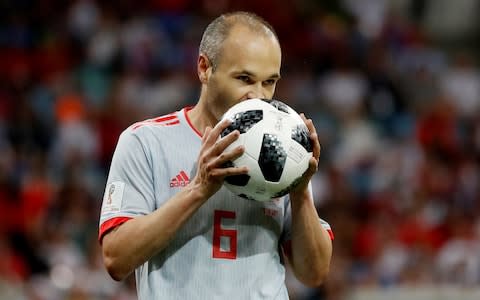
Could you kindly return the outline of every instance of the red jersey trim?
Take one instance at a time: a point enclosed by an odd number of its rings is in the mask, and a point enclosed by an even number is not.
[[[326,229],[327,233],[328,233],[331,240],[333,241],[334,239],[334,234],[332,230],[330,229]]]
[[[166,126],[176,125],[180,123],[180,122],[178,119],[171,122],[167,123],[164,123],[165,127]]]
[[[145,125],[149,125],[170,126],[179,124],[180,122],[177,115],[177,111],[173,113],[163,116],[154,118],[141,121],[137,122],[130,126],[133,130]]]
[[[193,125],[187,113],[189,111],[194,107],[192,106],[188,107],[185,107],[184,110],[185,120],[186,118],[187,122],[194,132],[201,138],[202,138],[202,133],[197,130]]]
[[[103,237],[108,231],[109,231],[122,224],[131,219],[133,218],[131,217],[116,217],[111,219],[110,219],[101,224],[99,232],[98,240],[101,245]]]
[[[151,120],[153,122],[159,122],[159,123],[168,121],[172,120],[177,119],[176,113],[174,113],[164,116],[158,117]]]

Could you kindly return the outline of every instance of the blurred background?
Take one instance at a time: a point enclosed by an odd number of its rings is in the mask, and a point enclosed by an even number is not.
[[[480,75],[479,71],[480,25],[480,1],[474,0],[310,0],[277,1],[273,0],[206,0],[92,1],[17,0],[0,2],[0,254],[0,299],[104,299],[119,300],[136,299],[134,279],[119,283],[110,279],[104,270],[97,240],[99,212],[110,161],[119,133],[133,122],[171,112],[195,103],[199,94],[196,61],[201,34],[208,23],[221,13],[234,10],[249,10],[260,14],[276,28],[283,50],[282,76],[275,98],[285,101],[314,120],[322,143],[321,166],[313,181],[319,215],[332,225],[335,234],[333,259],[329,278],[321,289],[309,289],[299,284],[288,272],[287,281],[292,300],[336,299],[480,299]]]

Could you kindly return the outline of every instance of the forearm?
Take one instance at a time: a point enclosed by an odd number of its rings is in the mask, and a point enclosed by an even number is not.
[[[316,286],[320,285],[328,273],[332,252],[332,245],[330,237],[327,231],[322,227],[313,202],[310,198],[310,194],[306,191],[304,195],[297,195],[295,199],[291,199],[292,217],[292,244],[291,253],[289,259],[296,277],[305,284],[311,286]]]
[[[173,197],[152,213],[132,219],[124,223],[104,236],[102,246],[105,266],[112,277],[117,280],[122,280],[136,268],[166,247],[171,239],[186,221],[206,200],[197,190],[194,186],[188,186]]]

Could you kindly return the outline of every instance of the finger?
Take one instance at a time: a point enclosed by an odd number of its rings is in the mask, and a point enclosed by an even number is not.
[[[312,149],[313,151],[313,157],[317,160],[319,159],[321,151],[321,146],[318,137],[317,133],[315,132],[316,133],[311,133],[310,138],[313,145]]]
[[[317,164],[317,160],[316,160],[312,157],[309,161],[309,163],[307,168],[305,172],[303,173],[302,178],[302,183],[306,184],[310,181],[313,176],[317,171],[318,167]]]
[[[300,115],[310,133],[309,137],[310,137],[311,142],[312,142],[313,156],[318,160],[321,151],[321,147],[317,132],[312,120],[311,119],[307,119],[303,112]]]
[[[249,170],[247,166],[242,166],[240,167],[218,168],[212,170],[211,172],[211,176],[214,177],[219,177],[224,178],[228,176],[247,174]]]
[[[221,132],[231,124],[231,121],[227,119],[225,119],[216,124],[211,131],[210,131],[206,141],[206,143],[213,144],[215,143],[220,135]]]
[[[307,127],[310,133],[316,133],[316,129],[314,125],[313,126],[313,121],[311,119],[307,119],[305,115],[302,112],[300,115],[302,119]]]
[[[306,125],[306,121],[307,119],[304,113],[300,113],[300,116],[301,118],[304,122]]]
[[[309,161],[308,172],[309,170],[310,176],[314,176],[312,175],[317,172],[318,168],[318,159],[317,159],[314,157],[312,157]]]
[[[217,140],[211,150],[213,154],[218,155],[223,152],[226,148],[236,140],[237,140],[241,133],[237,130],[235,130],[231,132],[226,136]]]
[[[244,146],[238,146],[233,149],[234,150],[228,151],[226,151],[220,154],[212,163],[214,167],[224,167],[228,162],[233,161],[242,155],[245,151],[245,150]]]

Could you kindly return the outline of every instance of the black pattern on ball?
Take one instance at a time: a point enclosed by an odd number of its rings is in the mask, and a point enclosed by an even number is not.
[[[311,141],[309,137],[309,132],[307,126],[297,125],[292,131],[291,138],[297,142],[305,148],[307,152],[311,152],[313,151],[313,147]]]
[[[262,144],[258,161],[260,168],[264,177],[267,181],[275,182],[279,181],[283,171],[286,161],[287,154],[281,144],[276,135],[270,134],[264,134]]]
[[[247,174],[243,174],[239,175],[234,175],[225,177],[225,181],[230,184],[232,185],[239,186],[246,186],[248,183],[250,179],[250,176]],[[234,165],[232,161],[229,161],[225,163],[221,166],[224,168],[234,167]]]
[[[276,100],[261,99],[264,101],[268,103],[279,110],[280,111],[284,112],[289,114],[288,106],[284,103],[280,101]]]
[[[248,183],[250,179],[250,176],[247,174],[243,174],[239,175],[234,175],[225,177],[225,181],[230,184],[232,185],[239,186],[246,186]]]
[[[259,122],[263,119],[263,110],[251,110],[235,114],[230,125],[222,131],[221,136],[222,138],[235,130],[239,130],[241,134],[246,132],[254,125]]]
[[[232,161],[228,161],[222,164],[222,168],[227,168],[234,167],[234,165]]]

